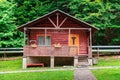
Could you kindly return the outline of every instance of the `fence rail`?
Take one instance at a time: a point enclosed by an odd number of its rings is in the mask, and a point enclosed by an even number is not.
[[[92,46],[92,52],[120,52],[120,46]]]
[[[92,46],[92,52],[99,52],[97,53],[102,52],[120,52],[120,46]],[[0,48],[0,52],[1,54],[6,53],[23,53],[23,48]]]
[[[0,52],[1,54],[4,53],[23,53],[23,48],[0,48]]]

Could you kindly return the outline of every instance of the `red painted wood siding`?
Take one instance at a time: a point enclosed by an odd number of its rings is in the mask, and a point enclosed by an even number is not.
[[[69,37],[68,32],[70,31],[66,30],[61,30],[61,32],[59,32],[56,30],[47,30],[47,35],[50,35],[51,37],[51,45],[59,43],[64,46],[68,46],[68,41],[69,43],[68,39],[68,35]],[[79,49],[80,47],[79,51],[80,53],[78,54],[87,54],[88,50],[87,51],[88,45],[87,37],[88,37],[87,31],[83,30],[84,31],[80,30],[79,31],[77,30],[71,30],[71,34],[74,33],[72,34],[76,33],[74,34],[79,34],[79,38],[80,44]],[[68,18],[67,19],[64,24],[60,27],[63,28],[82,28],[82,26],[76,22]],[[38,45],[38,35],[42,35],[40,34],[44,35],[45,31],[46,30],[30,30],[30,34],[29,39],[32,40],[36,40],[37,42]],[[47,18],[42,21],[37,23],[32,27],[51,27],[55,28],[54,27]],[[61,14],[60,16],[59,14],[59,25],[65,17],[65,16]],[[53,15],[50,17],[55,24],[56,24],[56,15]]]
[[[80,52],[79,50],[80,54],[86,54],[88,52],[87,48],[88,50],[88,45],[87,36],[87,32],[85,31],[81,31],[80,34]]]
[[[61,32],[59,32],[56,30],[47,30],[47,35],[51,37],[51,45],[60,43],[62,46],[68,46],[68,41],[69,43],[68,39],[69,35],[68,33],[68,30],[61,30]],[[80,37],[79,42],[80,44],[79,49],[80,47],[79,51],[79,54],[86,54],[88,50],[87,49],[88,44],[87,41],[87,33],[88,32],[84,31],[79,30],[81,31],[73,30],[71,30],[71,34],[79,34],[79,39]],[[45,31],[44,33],[44,30],[32,30],[30,33],[30,40],[36,40],[37,42],[38,45],[38,35],[44,35]]]

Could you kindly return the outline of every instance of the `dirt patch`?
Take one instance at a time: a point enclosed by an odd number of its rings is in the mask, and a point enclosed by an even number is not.
[[[5,57],[0,58],[0,61],[4,61],[11,60],[15,60],[22,59],[22,57],[20,56],[18,57],[9,57],[3,58]]]
[[[106,56],[119,56],[120,54],[120,52],[99,52],[99,57],[100,56],[103,56],[101,57]],[[97,53],[93,53],[93,56],[96,57],[98,56],[98,54]]]
[[[99,57],[99,59],[104,60],[116,59],[120,60],[120,55],[118,56],[105,56]]]

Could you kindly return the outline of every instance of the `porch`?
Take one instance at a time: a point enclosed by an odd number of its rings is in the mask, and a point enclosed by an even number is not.
[[[92,35],[91,37],[92,33],[91,28],[41,28],[35,27],[32,27],[28,28],[24,28],[24,52],[23,56],[52,56],[71,57],[85,55],[89,57],[87,58],[92,58],[91,45],[92,47]],[[35,47],[31,47],[34,45],[35,45]],[[85,31],[84,33],[82,32]]]
[[[49,61],[48,62],[51,68],[53,68],[55,64],[56,59],[54,59],[58,57],[61,58],[72,58],[74,68],[75,67],[79,66],[78,65],[78,60],[79,56],[83,55],[87,56],[86,61],[88,57],[89,59],[90,57],[90,61],[92,57],[91,46],[92,46],[91,39],[91,33],[92,33],[90,28],[58,28],[60,29],[54,28],[44,28],[33,27],[29,28],[24,28],[24,43],[25,47],[24,45],[23,64],[23,68],[26,68],[26,64],[29,63],[27,62],[32,60],[34,61],[33,58],[30,60],[26,58],[31,57],[39,57],[37,58],[36,58],[39,63],[39,58],[45,57],[49,57]],[[82,33],[84,30],[86,35],[87,33],[87,37],[85,39],[82,37],[85,37]],[[42,43],[44,44],[39,43],[39,38],[42,39],[43,37],[43,41]],[[80,53],[83,51],[86,51],[85,54]],[[78,34],[78,36],[72,35],[70,34]],[[34,35],[35,37],[36,38],[31,37],[30,35]],[[27,38],[26,35],[28,35],[28,39],[25,38]],[[75,37],[75,40],[73,40],[73,37]],[[48,40],[48,38],[49,36],[50,40]],[[27,33],[31,33],[32,34],[27,34]],[[85,47],[85,50],[82,49]],[[86,44],[86,46],[83,45]],[[92,65],[92,63],[89,64]],[[34,63],[35,65],[35,62],[33,62]],[[43,63],[45,63],[44,61]],[[42,37],[39,37],[40,36]],[[48,42],[49,41],[51,42]]]
[[[24,46],[24,54],[22,55],[27,56],[49,56],[62,57],[71,57],[78,56],[78,50],[77,46],[38,46],[34,47],[28,46]]]

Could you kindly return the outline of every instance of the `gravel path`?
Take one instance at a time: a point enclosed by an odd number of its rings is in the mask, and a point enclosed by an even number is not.
[[[54,69],[42,69],[42,70],[40,69],[39,70],[16,70],[16,71],[0,71],[0,74],[8,74],[8,73],[24,73],[24,72],[46,72],[46,71],[59,71],[59,70],[75,70],[75,74],[76,72],[80,74],[81,72],[84,72],[84,70],[88,70],[88,72],[90,72],[89,70],[97,70],[97,69],[111,69],[111,68],[117,69],[120,68],[120,66],[101,66],[101,67],[86,67],[86,68],[85,67],[81,67],[81,68],[58,68],[58,69],[56,69],[54,68]],[[79,72],[77,72],[78,70]],[[86,71],[85,72],[86,72]]]
[[[44,72],[57,71],[63,71],[70,70],[74,70],[74,68],[63,68],[59,69],[48,69],[36,70],[23,70],[11,71],[4,71],[0,72],[0,74],[6,74],[15,73],[19,73],[32,72]]]
[[[74,72],[74,80],[97,80],[95,77],[88,68],[77,68],[79,69],[75,69]]]

